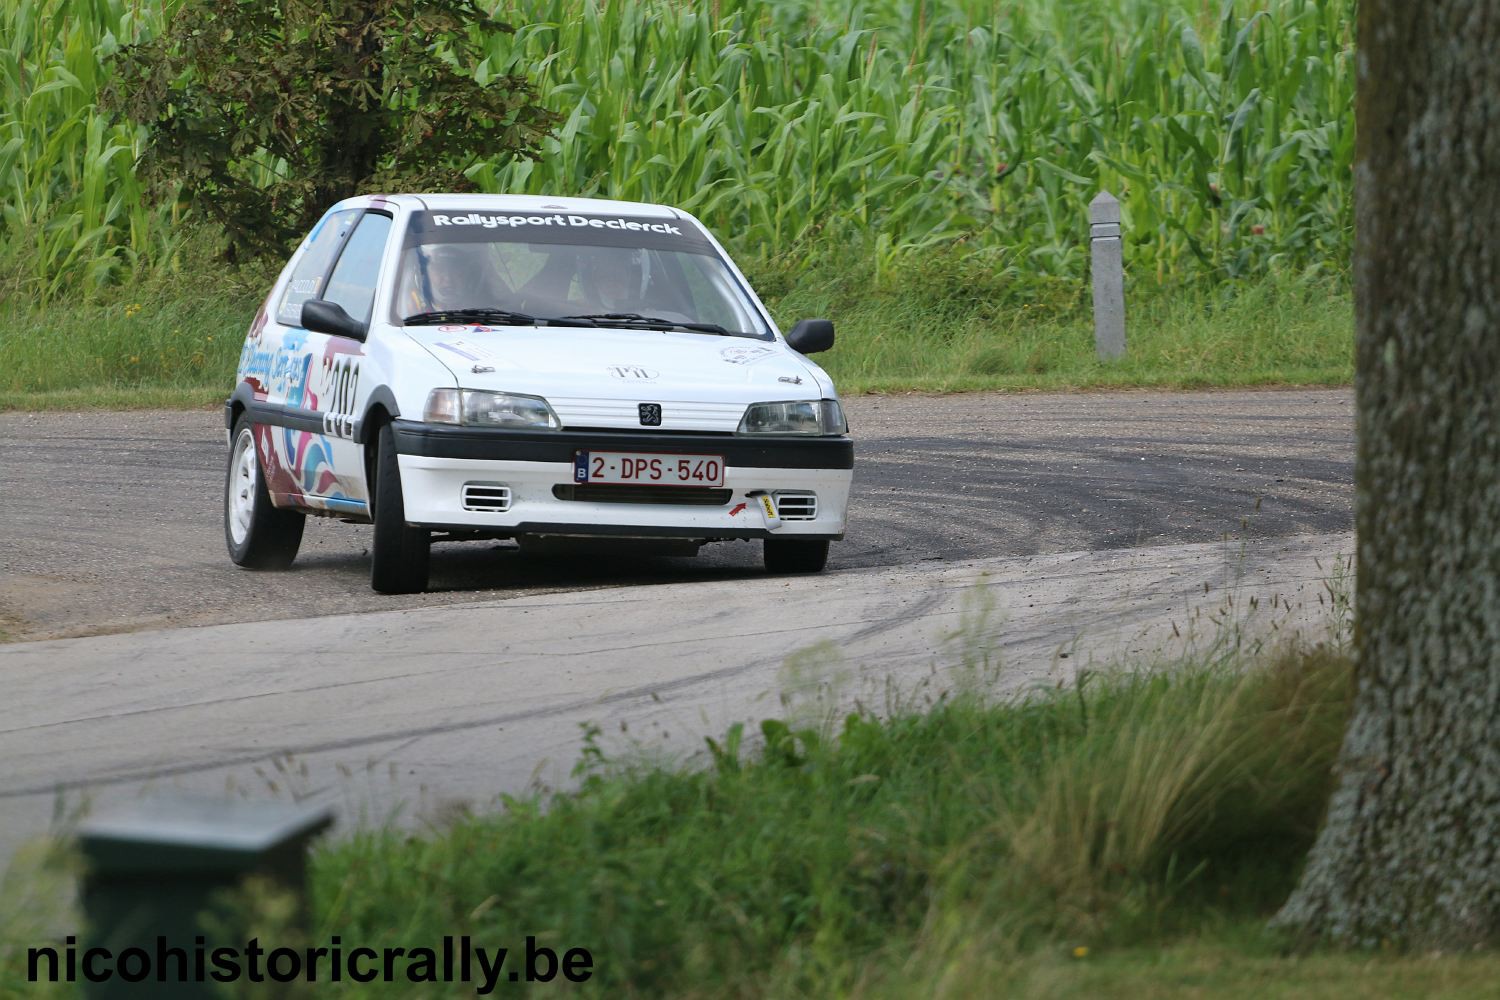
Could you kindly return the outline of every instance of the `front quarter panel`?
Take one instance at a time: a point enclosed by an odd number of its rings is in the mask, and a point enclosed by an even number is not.
[[[362,441],[368,440],[368,429],[375,410],[384,409],[390,416],[410,420],[421,420],[428,395],[435,387],[457,387],[458,382],[454,372],[440,361],[424,346],[405,334],[401,328],[378,324],[378,335],[373,332],[367,346],[373,370],[380,375],[368,384],[368,393],[362,400],[362,419],[358,437]]]

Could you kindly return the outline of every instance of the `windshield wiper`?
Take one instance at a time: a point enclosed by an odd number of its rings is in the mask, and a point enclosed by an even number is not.
[[[679,329],[725,336],[752,336],[748,334],[732,331],[718,324],[701,322],[682,322],[630,312],[584,314],[561,317],[567,320],[586,320],[593,321],[595,325],[618,326],[644,326],[652,328]]]
[[[408,325],[423,325],[449,323],[463,323],[486,320],[513,325],[533,325],[545,321],[526,313],[496,308],[462,308],[421,312],[403,317],[403,324]]]
[[[403,318],[404,325],[422,325],[452,323],[473,323],[483,321],[502,323],[508,325],[577,325],[598,326],[586,317],[540,317],[513,310],[485,307],[442,310],[417,313]]]

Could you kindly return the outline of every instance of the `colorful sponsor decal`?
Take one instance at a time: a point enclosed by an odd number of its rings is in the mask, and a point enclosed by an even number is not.
[[[312,359],[306,348],[308,332],[304,330],[288,330],[283,336],[281,345],[274,355],[266,381],[271,395],[282,398],[287,406],[300,407],[304,405]],[[316,405],[315,400],[307,406],[311,408]]]
[[[253,380],[262,384],[268,382],[275,353],[272,349],[258,349],[255,341],[247,340],[242,349],[242,353],[238,368],[238,375],[241,380]]]
[[[322,412],[323,433],[283,427],[258,426],[256,444],[267,479],[267,488],[282,501],[310,507],[341,510],[363,510],[364,501],[351,496],[334,467],[333,439],[351,439],[355,431],[361,372],[365,360],[360,347],[340,338],[327,338],[320,359],[307,350],[307,331],[288,331],[270,369],[269,379],[274,396],[281,397],[287,406]]]
[[[284,502],[311,507],[328,507],[339,502],[346,504],[364,503],[346,495],[333,467],[331,445],[326,435],[260,424],[257,428],[257,449],[261,458],[268,491]]]
[[[269,314],[268,315],[269,298],[259,309],[248,331],[247,339],[253,341],[259,340],[268,322]]]
[[[482,345],[474,344],[461,340],[439,342],[435,345],[471,362],[487,361],[495,359],[494,352]]]
[[[267,425],[255,425],[255,442],[268,492],[279,499],[293,503],[300,503],[303,498],[299,483],[283,459],[283,449],[278,446],[277,433],[282,429]]]

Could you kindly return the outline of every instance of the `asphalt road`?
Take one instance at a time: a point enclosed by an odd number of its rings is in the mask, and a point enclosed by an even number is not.
[[[857,449],[848,538],[833,549],[831,573],[924,563],[1348,531],[1352,526],[1353,412],[1349,390],[858,397],[845,401]],[[744,579],[760,576],[759,545],[721,542],[694,558],[522,557],[510,543],[456,543],[435,549],[431,594],[386,598],[368,590],[368,527],[310,518],[300,557],[291,572],[272,574],[241,572],[226,559],[221,524],[224,436],[219,412],[0,413],[0,638],[29,640],[168,627],[426,607],[632,584]]]
[[[97,812],[129,807],[142,793],[288,799],[333,806],[346,830],[362,823],[439,824],[457,811],[493,809],[497,796],[568,784],[584,726],[593,727],[607,755],[670,761],[688,758],[733,723],[777,717],[805,726],[839,718],[857,704],[882,713],[922,706],[957,687],[1004,693],[1071,681],[1080,669],[1160,663],[1231,637],[1241,650],[1261,637],[1327,636],[1326,581],[1352,549],[1352,534],[1342,533],[942,562],[793,578],[753,576],[492,599],[435,607],[0,644],[0,761],[0,873],[10,853],[85,807]]]

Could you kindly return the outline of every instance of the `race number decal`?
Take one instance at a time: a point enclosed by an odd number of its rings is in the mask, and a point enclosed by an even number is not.
[[[360,371],[359,359],[353,355],[341,354],[324,363],[328,365],[325,384],[328,388],[328,406],[324,416],[324,434],[340,438],[352,438],[354,434],[356,401]]]

